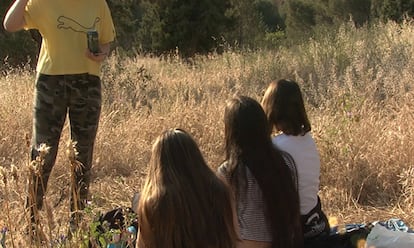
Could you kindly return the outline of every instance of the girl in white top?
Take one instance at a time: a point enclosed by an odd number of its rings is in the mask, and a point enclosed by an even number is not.
[[[271,82],[266,91],[262,101],[262,105],[271,126],[281,133],[272,138],[273,144],[280,149],[289,153],[293,158],[296,165],[298,176],[298,189],[300,200],[300,208],[305,239],[314,237],[329,233],[329,225],[326,216],[322,211],[320,201],[318,196],[320,171],[320,157],[314,140],[311,134],[311,126],[308,118],[306,112],[302,95],[298,84],[293,81],[283,79]]]

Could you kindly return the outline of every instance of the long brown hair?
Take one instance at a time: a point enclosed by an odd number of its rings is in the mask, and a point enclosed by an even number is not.
[[[244,96],[233,97],[227,104],[224,118],[225,126],[225,139],[226,159],[230,176],[230,183],[235,193],[237,199],[243,198],[241,187],[246,187],[246,166],[250,170],[257,182],[262,192],[266,210],[265,214],[270,222],[272,237],[272,247],[277,248],[296,248],[303,247],[303,236],[301,226],[299,203],[299,197],[294,184],[292,174],[283,157],[280,151],[273,146],[270,135],[270,127],[264,112],[259,103],[254,99]]]
[[[181,129],[172,129],[162,133],[154,143],[148,173],[139,203],[138,214],[141,225],[140,237],[146,248],[179,248],[186,247],[231,248],[235,247],[237,236],[234,226],[230,193],[226,184],[220,179],[215,174],[207,165],[196,143],[190,135]]]
[[[269,85],[262,100],[262,105],[271,126],[275,128],[276,130],[281,131],[288,135],[303,135],[311,130],[311,126],[305,109],[304,102],[301,91],[298,84],[294,81],[284,79],[276,81],[272,81]]]

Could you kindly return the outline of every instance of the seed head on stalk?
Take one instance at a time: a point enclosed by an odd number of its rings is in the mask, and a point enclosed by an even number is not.
[[[18,182],[19,177],[18,172],[18,170],[16,166],[14,165],[16,164],[11,164],[10,169],[10,173],[12,177],[15,182]]]
[[[46,145],[44,142],[37,147],[38,155],[35,159],[35,160],[30,161],[30,163],[28,163],[28,169],[29,173],[33,175],[34,174],[38,176],[41,176],[41,170],[45,160],[46,155],[49,153],[51,147]]]
[[[0,177],[5,187],[7,187],[7,172],[4,167],[0,166]]]
[[[83,164],[79,161],[77,159],[78,154],[79,154],[77,150],[77,141],[70,140],[67,145],[66,154],[70,162],[72,169],[72,171],[77,171],[81,169],[82,165]]]
[[[47,144],[44,143],[40,144],[38,148],[37,149],[38,153],[39,151],[39,157],[42,159],[46,158],[45,157],[49,152],[51,147],[46,145]]]

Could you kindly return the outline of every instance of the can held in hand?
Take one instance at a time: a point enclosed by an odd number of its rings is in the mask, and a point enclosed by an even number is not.
[[[90,52],[94,54],[98,54],[100,52],[98,36],[98,32],[95,30],[91,30],[87,32],[87,45]]]

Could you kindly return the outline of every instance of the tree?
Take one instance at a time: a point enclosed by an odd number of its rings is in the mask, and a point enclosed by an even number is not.
[[[341,0],[346,3],[346,7],[345,8],[352,16],[353,20],[357,26],[360,26],[370,21],[370,13],[372,2],[371,0],[351,0],[345,1],[347,0]],[[345,21],[347,21],[346,18]]]
[[[283,17],[280,14],[278,7],[278,5],[273,2],[265,0],[261,0],[256,2],[256,8],[261,18],[263,24],[265,25],[266,31],[270,32],[274,32],[280,30],[285,29],[285,25]]]
[[[258,0],[257,1],[251,0],[231,0],[231,7],[227,14],[233,18],[235,28],[226,35],[226,40],[244,47],[255,47],[259,46],[264,37],[267,28],[263,18],[264,13],[260,13],[258,9],[258,2],[265,2]]]
[[[140,11],[138,4],[136,0],[107,0],[108,5],[110,9],[114,24],[115,28],[117,34],[114,46],[119,46],[126,50],[130,50],[132,47],[136,46],[137,42],[136,28],[138,24],[139,17]]]
[[[320,25],[336,26],[348,21],[349,21],[351,17],[356,26],[360,26],[370,21],[370,17],[372,0],[316,0],[312,1],[308,0],[287,0],[284,5],[284,9],[286,17],[286,28],[289,38],[295,38],[306,37],[312,33],[315,26]]]
[[[379,18],[384,21],[393,20],[399,22],[403,20],[405,15],[410,17],[414,17],[414,0],[373,0],[372,6],[371,10],[372,10],[371,14]]]
[[[209,51],[216,46],[216,39],[222,37],[229,26],[231,20],[225,15],[230,3],[226,0],[201,0],[197,1],[187,0],[158,0],[153,2],[143,1],[140,6],[143,10],[143,15],[140,21],[140,26],[142,30],[140,33],[140,41],[143,48],[150,48],[154,52],[160,53],[177,49],[181,55],[188,57],[198,53],[204,53]]]
[[[143,10],[142,15],[137,32],[138,39],[140,46],[141,50],[149,52],[157,53],[163,51],[163,47],[162,42],[164,39],[164,35],[163,31],[164,27],[164,23],[161,21],[160,14],[160,9],[159,5],[150,1],[143,1],[140,7]]]
[[[286,30],[288,37],[294,39],[301,38],[305,37],[311,33],[312,27],[316,25],[316,10],[312,4],[301,0],[290,0],[285,3],[286,21]]]

